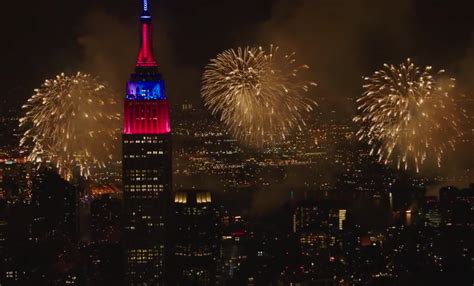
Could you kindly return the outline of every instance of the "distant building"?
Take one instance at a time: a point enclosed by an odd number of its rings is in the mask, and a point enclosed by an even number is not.
[[[460,189],[453,187],[445,187],[440,189],[440,206],[442,214],[447,224],[452,225],[474,225],[474,184],[472,184],[467,188]]]
[[[123,269],[123,264],[121,259],[123,254],[120,244],[107,242],[92,243],[80,250],[85,259],[84,268],[85,272],[84,279],[86,281],[85,285],[97,286],[108,285],[123,285],[124,274]]]
[[[174,243],[174,262],[177,267],[176,274],[176,281],[178,285],[214,285],[216,275],[217,259],[219,252],[218,218],[212,200],[211,193],[207,191],[191,190],[176,192],[174,196],[174,215],[173,219],[175,226],[175,231],[173,239]]]
[[[5,272],[7,264],[8,259],[7,258],[7,249],[8,221],[4,218],[0,218],[0,285],[4,285],[2,284],[5,283]]]
[[[31,201],[14,201],[9,208],[6,263],[4,275],[6,285],[79,285],[79,266],[76,246],[78,241],[77,222],[77,192],[75,187],[60,177],[53,168],[44,167],[34,171],[33,178]]]
[[[90,224],[92,241],[111,242],[118,242],[121,234],[120,221],[122,208],[120,200],[111,196],[111,195],[106,194],[92,200],[90,208]]]
[[[31,203],[33,207],[32,232],[32,240],[38,243],[50,241],[52,239],[66,239],[72,241],[77,240],[77,191],[75,187],[63,179],[54,171],[46,168],[42,168],[34,172],[32,191],[32,198]]]
[[[420,210],[421,218],[425,226],[435,227],[439,227],[442,223],[442,214],[440,209],[440,205],[438,200],[437,197],[433,197],[432,196],[428,197],[425,197],[423,201],[422,202]]]
[[[31,171],[30,164],[23,163],[19,163],[14,161],[5,160],[5,161],[0,162],[0,198],[5,198],[11,200],[15,200],[29,197],[31,190],[31,176],[32,172]]]
[[[347,212],[346,208],[336,202],[326,201],[319,202],[302,202],[297,206],[293,215],[293,232],[305,231],[306,230],[322,229],[331,232],[335,232],[339,230],[343,230]]]
[[[242,283],[242,274],[242,270],[248,259],[249,253],[248,245],[249,237],[247,222],[241,215],[232,215],[228,213],[222,213],[220,217],[221,239],[218,275],[223,284],[227,283],[232,284]]]
[[[342,247],[347,215],[347,210],[345,206],[339,202],[335,201],[326,201],[305,201],[296,206],[293,216],[293,231],[296,237],[301,257],[301,261],[298,269],[301,275],[307,279],[323,285],[333,285],[334,281],[333,277],[337,272],[336,265],[339,265],[335,261],[341,254]]]
[[[187,102],[184,102],[181,106],[181,111],[185,111],[184,112],[193,110],[193,105],[190,103],[186,101]]]
[[[122,208],[121,200],[115,197],[114,194],[103,194],[92,199],[90,203],[90,243],[84,243],[81,252],[85,258],[84,263],[84,279],[87,285],[122,285],[124,277],[124,265],[122,260],[123,254],[123,250],[120,243],[122,232],[121,216]]]

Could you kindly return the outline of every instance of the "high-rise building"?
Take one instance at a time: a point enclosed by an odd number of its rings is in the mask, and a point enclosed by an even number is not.
[[[422,221],[425,226],[435,227],[439,227],[443,222],[442,213],[440,209],[440,205],[436,196],[428,196],[424,197],[422,201],[421,201],[419,213],[421,216]]]
[[[121,230],[119,226],[121,209],[122,208],[120,200],[109,194],[104,194],[97,198],[93,199],[90,205],[90,229],[92,241],[99,242],[115,242],[119,240]]]
[[[54,169],[48,166],[44,166],[35,170],[32,179],[32,194],[30,202],[16,201],[9,207],[8,221],[9,225],[7,239],[5,278],[5,285],[77,285],[79,281],[79,266],[76,246],[78,239],[76,230],[77,220],[77,189],[58,175]],[[56,267],[59,265],[67,265],[67,267]]]
[[[248,270],[249,250],[250,240],[251,240],[248,229],[248,221],[240,215],[233,215],[225,210],[221,210],[220,217],[220,232],[222,233],[221,240],[220,255],[218,265],[218,277],[220,284],[227,285],[236,285],[245,283],[247,279]]]
[[[125,227],[124,235],[126,266],[126,280],[128,285],[156,285],[163,284],[166,265],[165,257],[168,250],[166,243],[167,215],[169,206],[171,202],[172,174],[171,157],[171,135],[169,115],[169,106],[165,91],[164,83],[153,54],[152,39],[152,20],[148,0],[141,0],[142,12],[140,17],[141,27],[141,43],[135,70],[127,83],[126,96],[124,106],[123,147],[123,184]]]
[[[215,281],[217,262],[217,258],[219,250],[218,219],[216,211],[212,202],[211,193],[207,191],[193,190],[175,192],[174,198],[174,213],[173,220],[175,225],[174,244],[174,261],[177,266],[175,282],[179,285],[215,285]]]
[[[111,242],[101,242],[95,243],[95,242],[87,245],[81,249],[81,253],[85,259],[84,260],[83,267],[85,284],[81,285],[97,286],[102,285],[123,285],[123,263],[121,263],[122,251],[120,244]]]
[[[77,241],[77,194],[77,190],[72,184],[62,179],[52,168],[41,168],[34,172],[31,203],[33,207],[33,214],[31,230],[31,240],[39,244],[56,240]]]

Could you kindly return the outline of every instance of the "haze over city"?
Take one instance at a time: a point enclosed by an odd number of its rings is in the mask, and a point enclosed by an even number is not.
[[[473,285],[474,258],[472,242],[474,222],[474,84],[474,25],[471,1],[400,1],[248,0],[236,1],[196,0],[56,1],[5,2],[1,26],[4,37],[0,104],[0,285],[444,285]]]

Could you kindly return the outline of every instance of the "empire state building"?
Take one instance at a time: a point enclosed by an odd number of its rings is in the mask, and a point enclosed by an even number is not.
[[[167,246],[166,237],[168,207],[170,206],[172,187],[171,146],[171,133],[169,115],[169,106],[165,91],[164,83],[153,54],[152,39],[152,23],[148,0],[141,0],[142,12],[140,17],[141,29],[141,42],[135,69],[127,83],[124,107],[123,144],[123,185],[125,220],[124,240],[126,273],[126,280],[128,285],[159,285],[163,284],[166,261]]]

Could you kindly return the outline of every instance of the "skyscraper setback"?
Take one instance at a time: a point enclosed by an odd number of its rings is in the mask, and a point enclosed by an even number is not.
[[[171,201],[172,176],[171,163],[171,133],[169,115],[169,105],[165,92],[164,83],[153,54],[152,37],[152,26],[148,0],[141,0],[142,8],[142,13],[140,17],[141,27],[141,43],[135,70],[127,83],[126,96],[124,106],[123,149],[123,185],[125,216],[125,228],[124,235],[127,285],[161,285],[164,279],[165,258],[167,250],[166,241],[167,216],[168,206]]]

